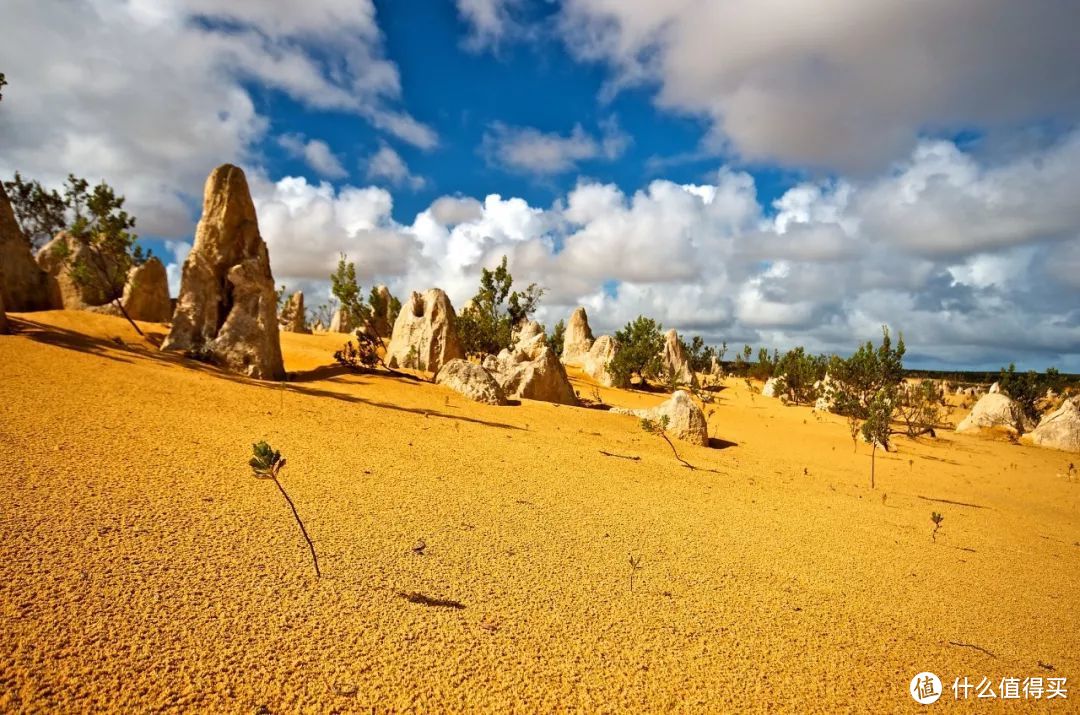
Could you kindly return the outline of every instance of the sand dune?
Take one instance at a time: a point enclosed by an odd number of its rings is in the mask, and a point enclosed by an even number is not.
[[[0,711],[141,711],[166,708],[205,712],[459,711],[718,712],[745,710],[898,712],[918,709],[906,689],[919,670],[954,677],[1078,676],[1080,665],[1080,484],[1064,478],[1070,454],[953,433],[917,443],[900,437],[897,452],[878,456],[876,492],[869,489],[869,448],[854,449],[843,420],[752,394],[734,379],[709,409],[712,448],[677,445],[696,472],[679,466],[662,440],[642,432],[631,416],[527,401],[507,408],[476,404],[442,387],[397,378],[341,372],[329,358],[343,336],[281,334],[290,383],[259,383],[154,350],[121,319],[82,313],[9,314],[20,334],[0,337]],[[316,543],[325,577],[314,580],[305,545],[275,487],[249,475],[251,443],[265,439],[289,458],[282,478]],[[599,388],[606,403],[633,408],[658,404],[665,396]],[[411,602],[401,594],[418,594],[464,608]],[[593,384],[571,369],[576,388],[588,395]],[[946,516],[933,544],[931,510]],[[642,559],[630,591],[629,553]],[[164,326],[145,324],[152,339],[161,340]]]

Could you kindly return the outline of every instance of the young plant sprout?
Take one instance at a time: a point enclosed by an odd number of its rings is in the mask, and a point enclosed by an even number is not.
[[[657,420],[642,418],[640,423],[643,430],[648,433],[660,436],[666,441],[672,450],[675,457],[678,461],[686,467],[695,470],[694,466],[687,462],[679,456],[674,445],[666,433],[666,429],[670,423],[668,415],[663,415]]]
[[[265,440],[253,445],[253,456],[249,463],[256,478],[272,480],[284,497],[291,509],[310,550],[317,579],[321,574],[315,549],[294,504],[278,479],[278,475],[286,463],[286,459],[281,456],[280,452],[274,450]]]
[[[935,524],[932,534],[932,539],[936,544],[936,534],[938,531],[943,520],[943,515],[937,512],[932,512],[931,521]]]
[[[630,577],[630,591],[633,592],[634,588],[635,573],[643,568],[641,555],[636,556],[632,553],[629,553]]]

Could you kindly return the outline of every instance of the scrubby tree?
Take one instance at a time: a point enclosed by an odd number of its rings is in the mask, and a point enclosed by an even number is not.
[[[776,394],[795,404],[811,404],[820,396],[815,384],[825,376],[827,361],[826,357],[807,354],[804,347],[800,346],[789,351],[775,363],[773,374],[777,377]]]
[[[872,445],[871,489],[875,489],[876,451],[879,446],[888,452],[892,430],[891,425],[894,408],[894,392],[887,389],[881,389],[869,402],[866,419],[863,423],[861,429],[864,439]]]
[[[661,353],[663,346],[662,326],[652,319],[639,315],[635,320],[629,323],[621,331],[616,331],[614,338],[619,347],[614,356],[609,362],[607,368],[617,386],[629,387],[635,375],[644,383],[647,379],[659,376],[661,369]]]
[[[337,269],[331,276],[331,292],[338,301],[342,310],[350,325],[355,326],[365,325],[371,313],[369,306],[364,303],[362,291],[357,279],[355,264],[349,261],[347,255],[342,253],[339,258]]]
[[[392,327],[401,309],[401,301],[390,293],[388,301],[385,300],[378,290],[378,286],[373,286],[370,292],[368,300],[368,304],[371,310],[374,315],[385,315],[388,322]]]
[[[859,347],[853,355],[846,359],[835,356],[829,362],[828,373],[831,379],[835,412],[844,415],[854,415],[860,419],[866,419],[870,403],[882,389],[895,392],[903,378],[903,358],[905,347],[901,333],[894,348],[888,326],[882,326],[882,343],[876,349],[871,340]]]
[[[552,333],[546,337],[549,346],[554,350],[556,355],[561,355],[564,349],[565,337],[565,322],[560,319],[554,326]]]
[[[1039,415],[1037,404],[1039,399],[1045,394],[1047,382],[1034,371],[1029,371],[1025,373],[1017,373],[1014,363],[1010,363],[1009,368],[1001,368],[998,381],[999,389],[1012,400],[1012,423],[1018,432],[1023,433],[1026,421],[1038,421]]]
[[[711,371],[712,360],[717,357],[717,349],[711,345],[706,345],[704,339],[700,336],[693,336],[689,345],[683,344],[687,352],[691,370],[696,373],[705,373]]]
[[[68,204],[57,190],[47,191],[39,182],[25,179],[16,170],[13,181],[4,182],[4,187],[9,199],[17,222],[32,251],[39,248],[68,226]]]
[[[457,318],[458,331],[466,352],[472,354],[498,354],[502,349],[510,348],[513,331],[529,320],[536,310],[544,291],[535,283],[528,285],[523,292],[512,290],[513,278],[508,269],[507,257],[503,256],[499,265],[494,270],[482,269],[479,291]]]
[[[926,379],[915,385],[904,383],[897,389],[896,414],[904,425],[906,436],[913,438],[926,434],[935,435],[934,429],[941,421],[941,412],[940,407],[941,397],[938,387],[932,380]]]

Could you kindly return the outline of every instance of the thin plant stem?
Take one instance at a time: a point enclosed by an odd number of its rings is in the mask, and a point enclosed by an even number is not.
[[[276,474],[272,474],[271,478],[280,491],[290,507],[302,533],[309,547],[317,578],[321,578],[321,574],[315,549],[313,544],[293,502],[277,478]]]

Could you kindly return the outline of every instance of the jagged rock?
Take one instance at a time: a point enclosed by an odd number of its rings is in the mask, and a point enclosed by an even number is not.
[[[128,315],[134,320],[162,323],[170,321],[172,316],[172,303],[169,293],[167,271],[161,261],[155,257],[151,257],[141,265],[130,268],[121,302]]]
[[[707,419],[701,409],[686,391],[676,390],[669,399],[657,407],[646,409],[613,408],[612,412],[631,415],[639,418],[660,421],[665,415],[669,420],[666,432],[682,440],[704,446],[709,444]]]
[[[35,260],[28,241],[19,227],[9,200],[0,182],[0,264],[3,268],[3,279],[0,283],[0,295],[7,310],[18,312],[25,311],[46,310],[58,307],[52,304],[47,286],[47,277]]]
[[[307,325],[305,315],[304,296],[302,291],[295,291],[287,300],[282,308],[279,318],[280,329],[287,332],[310,334],[312,332]]]
[[[761,392],[762,395],[768,397],[776,397],[777,383],[778,385],[779,378],[775,377],[771,377],[765,382]]]
[[[353,327],[349,318],[344,309],[339,307],[332,316],[328,332],[333,333],[349,333],[353,331]]]
[[[680,340],[677,331],[672,328],[665,333],[664,344],[661,355],[661,362],[665,375],[674,377],[678,383],[693,386],[697,386],[697,380],[691,368],[686,351]]]
[[[36,259],[38,266],[46,274],[45,281],[49,304],[56,309],[77,310],[104,305],[109,302],[109,297],[101,287],[107,283],[105,272],[95,261],[90,259],[88,250],[82,242],[73,239],[65,232],[61,232],[38,251]],[[75,281],[69,266],[81,263],[95,274],[95,278],[87,284],[80,284]],[[70,255],[69,260],[65,261],[63,257],[64,252]],[[108,270],[117,270],[114,263]]]
[[[1013,433],[1017,432],[1015,425],[1014,412],[1018,414],[1013,400],[1003,393],[994,393],[984,395],[976,402],[969,415],[957,425],[956,432],[962,432],[997,428]],[[1029,431],[1035,426],[1026,416],[1020,416],[1024,432]]]
[[[1080,397],[1075,397],[1065,400],[1058,409],[1042,417],[1038,425],[1025,439],[1038,446],[1074,452],[1080,452]]]
[[[577,398],[566,374],[565,369],[552,348],[547,345],[543,330],[536,321],[529,321],[516,335],[512,350],[503,350],[497,358],[497,370],[492,373],[508,396],[571,405],[578,404]]]
[[[456,315],[447,294],[439,288],[433,288],[422,294],[414,292],[402,307],[395,322],[386,354],[387,363],[391,367],[403,367],[424,370],[437,373],[444,364],[456,358],[464,358],[465,354],[456,329]]]
[[[566,327],[562,353],[562,362],[567,365],[581,366],[594,341],[584,307],[578,307],[573,312]]]
[[[481,366],[459,358],[451,360],[441,367],[435,377],[435,382],[445,386],[475,401],[493,405],[506,405],[507,401],[505,393],[495,378],[485,369]]]
[[[214,360],[228,369],[261,379],[283,379],[284,373],[277,318],[277,298],[266,245],[259,232],[255,210],[243,170],[227,164],[214,168],[205,185],[202,217],[197,228],[193,247],[184,263],[179,297],[171,328],[161,350],[208,352]]]
[[[600,384],[609,387],[615,386],[615,381],[608,369],[608,365],[618,350],[618,344],[611,336],[603,335],[596,339],[583,359],[581,367],[584,372]]]

